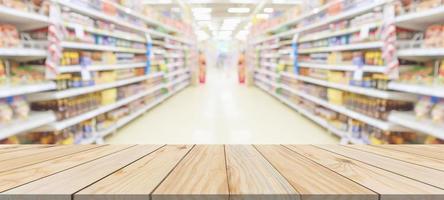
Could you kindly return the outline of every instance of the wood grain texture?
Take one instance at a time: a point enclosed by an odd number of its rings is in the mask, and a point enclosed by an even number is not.
[[[0,145],[0,154],[5,153],[17,151],[25,150],[33,148],[44,148],[50,146],[48,145]]]
[[[405,152],[413,154],[436,159],[444,160],[444,145],[378,145],[378,147],[392,150]]]
[[[228,178],[230,195],[230,200],[235,200],[239,199],[246,200],[261,199],[276,200],[299,199],[299,194],[275,168],[251,145],[225,145]]]
[[[38,180],[30,183],[5,192],[0,194],[0,199],[11,200],[71,200],[71,195],[95,182],[124,167],[160,148],[163,145],[139,145],[118,152],[95,160],[76,167]]]
[[[112,146],[108,145],[102,146],[95,146],[98,148],[89,149],[85,151],[79,152],[54,159],[44,162],[0,173],[0,192],[4,192],[7,190],[20,186],[29,182],[37,180],[51,175],[59,172],[79,165],[113,153],[131,147],[130,145],[116,145]]]
[[[416,180],[444,189],[444,172],[429,168],[393,159],[367,152],[351,148],[341,145],[316,145],[321,148],[344,156],[350,158],[366,163],[370,165],[384,169],[388,171],[408,177],[412,179]]]
[[[197,145],[192,149],[170,174],[159,186],[152,195],[152,200],[218,200],[222,199],[227,200],[229,196],[228,184],[225,161],[224,150],[224,145]]]
[[[18,149],[17,151],[10,151],[6,149],[4,153],[0,154],[0,161],[3,161],[16,158],[30,155],[34,154],[38,154],[48,152],[53,150],[49,148],[66,148],[69,146],[53,146],[47,145],[49,146],[43,145],[33,149],[26,148],[22,149]]]
[[[444,160],[437,159],[426,157],[420,156],[413,154],[404,152],[396,151],[388,149],[380,148],[373,146],[352,145],[348,146],[351,148],[358,149],[363,151],[370,152],[375,154],[380,155],[394,159],[400,160],[406,162],[419,165],[426,167],[444,171]]]
[[[290,145],[288,148],[325,167],[351,180],[356,183],[361,185],[379,194],[381,200],[422,200],[426,194],[434,197],[429,199],[439,199],[443,198],[444,190],[416,181],[382,169],[333,153],[313,146],[305,145]]]
[[[256,145],[256,147],[279,172],[292,184],[295,189],[301,193],[301,198],[305,200],[334,200],[338,199],[351,200],[376,200],[377,196],[375,193],[363,187],[312,161],[296,153],[285,147],[276,145]]]
[[[74,195],[74,200],[145,200],[150,198],[150,195],[154,190],[174,168],[185,155],[189,152],[193,145],[168,145],[150,154],[139,160],[84,189]]]
[[[28,149],[21,151],[0,154],[0,158],[6,155],[11,158],[0,162],[0,173],[26,166],[50,160],[68,155],[79,152],[98,147],[95,145],[81,145],[77,146],[73,145],[68,145],[64,146],[57,146],[45,148],[36,148]]]

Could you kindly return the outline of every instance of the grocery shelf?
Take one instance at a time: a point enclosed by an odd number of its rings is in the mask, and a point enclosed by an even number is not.
[[[189,79],[190,77],[190,75],[185,75],[185,76],[178,78],[170,82],[165,84],[165,88],[168,88],[176,85],[183,82],[184,81]]]
[[[303,32],[314,29],[319,27],[324,26],[336,21],[347,19],[363,14],[372,10],[377,7],[384,5],[388,1],[384,0],[375,0],[372,3],[364,5],[358,5],[354,8],[347,11],[342,12],[339,14],[334,16],[328,17],[326,19],[319,22],[308,25],[303,27],[298,30],[299,32]]]
[[[293,25],[299,22],[304,19],[317,14],[327,9],[331,6],[341,1],[342,0],[337,0],[328,3],[316,9],[314,9],[308,12],[303,14],[300,16],[287,21],[281,24],[271,28],[265,31],[265,33],[274,32],[275,32],[287,26]]]
[[[22,85],[4,86],[0,87],[0,98],[3,98],[13,96],[22,95],[32,93],[45,91],[52,90],[56,88],[56,84],[53,82],[45,82],[43,83],[38,83]]]
[[[83,121],[93,118],[99,115],[110,111],[116,109],[120,107],[128,104],[136,100],[151,94],[163,88],[164,88],[163,84],[160,85],[143,92],[126,98],[118,101],[112,104],[104,106],[102,106],[96,109],[82,114],[71,118],[60,121],[54,122],[46,125],[40,128],[36,129],[36,131],[41,132],[57,131],[62,130],[69,127],[82,122]]]
[[[144,76],[136,77],[118,81],[110,83],[99,84],[97,85],[86,87],[75,88],[64,90],[59,91],[47,92],[31,94],[28,98],[28,100],[32,102],[41,101],[45,101],[49,100],[60,99],[76,96],[90,93],[107,89],[114,88],[134,83],[157,77],[163,75],[163,73],[152,73],[154,74],[149,74]]]
[[[83,43],[73,42],[65,42],[67,41],[63,42],[62,41],[61,45],[63,48],[72,49],[92,50],[101,51],[105,51],[122,52],[131,53],[144,54],[146,53],[146,49],[128,48],[124,47],[120,47],[105,45],[100,45]]]
[[[178,62],[170,63],[167,64],[167,66],[169,69],[177,67],[183,66],[185,63],[181,61]]]
[[[274,78],[278,78],[279,76],[280,75],[276,73],[268,70],[260,69],[255,69],[255,71],[261,74],[267,75],[272,77]]]
[[[359,67],[355,65],[343,64],[333,64],[335,65],[316,63],[304,62],[300,62],[297,64],[301,67],[310,68],[314,68],[330,70],[347,71],[356,71]],[[377,66],[365,65],[360,68],[364,72],[383,73],[387,70],[386,66]]]
[[[166,53],[168,54],[164,55],[164,57],[169,58],[182,58],[186,57],[182,54],[174,53]]]
[[[12,122],[2,126],[0,126],[0,140],[4,139],[17,134],[37,128],[44,125],[54,122],[56,118],[53,112],[31,112],[27,119],[22,119],[15,120]]]
[[[165,44],[164,47],[168,49],[183,50],[187,49],[186,48],[186,47],[175,45]]]
[[[299,28],[293,29],[286,31],[270,36],[266,36],[255,41],[255,44],[274,39],[286,36],[290,36],[295,34],[304,32],[315,29],[319,27],[327,25],[333,22],[354,17],[372,10],[377,7],[385,4],[387,0],[375,0],[374,2],[368,5],[360,5],[353,9],[346,11],[334,16],[328,17],[324,20]],[[325,5],[317,9],[313,9],[313,11],[282,24],[266,32],[274,32],[282,28],[299,22],[303,19],[313,15],[318,14],[320,10],[325,10],[330,6],[334,4],[334,2]]]
[[[367,88],[336,83],[331,82],[317,79],[309,77],[303,76],[298,75],[284,72],[282,75],[285,76],[302,81],[331,88],[333,88],[354,93],[360,94],[377,98],[386,99],[404,101],[412,101],[412,102],[417,100],[417,96],[416,95],[399,92],[396,92],[380,90],[371,88]]]
[[[276,49],[280,47],[280,45],[276,44],[272,45],[264,45],[256,47],[256,50],[265,50]]]
[[[128,63],[108,64],[97,64],[91,65],[86,67],[87,71],[100,71],[117,70],[124,69],[137,68],[146,67],[146,62],[138,62],[136,63]],[[56,70],[60,73],[66,73],[81,72],[83,69],[83,67],[79,65],[72,65],[68,66],[58,66]]]
[[[77,29],[81,28],[82,30],[87,32],[96,34],[101,35],[109,36],[117,38],[126,40],[131,41],[142,43],[146,43],[146,39],[138,35],[130,33],[115,31],[104,30],[86,26],[79,24],[65,22],[62,24],[66,27],[73,29]]]
[[[270,62],[261,62],[260,64],[265,67],[276,68],[277,68],[278,64]]]
[[[261,54],[260,57],[265,58],[278,58],[279,56],[280,55],[276,52],[277,53],[271,53]]]
[[[180,33],[178,32],[181,32],[177,29],[173,27],[162,23],[162,22],[155,20],[152,19],[143,15],[143,14],[137,12],[127,7],[125,7],[119,4],[112,1],[106,0],[102,0],[112,5],[118,9],[126,13],[131,16],[138,18],[142,20],[146,23],[157,26],[161,27],[166,30],[170,32]]]
[[[435,123],[430,119],[417,119],[417,118],[413,112],[392,112],[389,116],[389,121],[393,122],[414,130],[431,135],[438,138],[443,139],[444,139],[444,124],[439,124]]]
[[[298,53],[301,54],[305,54],[321,52],[343,51],[355,50],[372,49],[377,49],[382,48],[383,44],[384,43],[379,41],[377,42],[369,42],[353,44],[341,45],[326,47],[311,48],[303,49],[299,49]]]
[[[267,90],[265,86],[261,85],[261,83],[255,82],[257,86],[271,95],[288,106],[296,111],[314,122],[319,125],[323,127],[332,133],[341,138],[346,137],[346,132],[338,130],[338,129],[332,126],[324,119],[318,116],[317,116],[303,108],[291,102],[287,99],[286,98],[274,93]]]
[[[16,59],[21,59],[25,58],[30,60],[31,59],[39,59],[46,58],[47,56],[47,51],[43,49],[22,48],[21,48],[0,48],[0,57]]]
[[[16,25],[19,30],[29,30],[41,28],[45,27],[49,25],[49,19],[47,16],[38,14],[24,11],[17,9],[7,7],[3,6],[0,6],[0,22],[3,23],[7,23]]]
[[[420,85],[404,83],[394,82],[390,82],[388,86],[389,89],[406,92],[416,94],[438,97],[444,98],[444,86],[424,85]]]
[[[339,130],[331,125],[324,119],[320,117],[315,115],[307,110],[299,106],[298,106],[284,98],[285,97],[281,97],[278,99],[290,107],[314,122],[319,125],[326,129],[335,135],[341,138],[347,137],[347,133],[344,131]]]
[[[380,22],[372,22],[374,23],[370,23],[352,27],[342,30],[331,32],[320,33],[314,34],[309,34],[306,36],[301,37],[298,42],[301,43],[307,42],[314,41],[327,38],[344,35],[359,32],[364,28],[370,30],[378,27],[382,25],[382,23]]]
[[[297,91],[285,85],[281,85],[281,89],[282,88],[292,93],[317,104],[325,107],[334,111],[341,113],[350,117],[364,122],[380,129],[388,131],[406,131],[407,129],[401,127],[401,126],[394,124],[393,123],[370,117],[342,106],[333,104],[327,101],[303,92]]]
[[[73,3],[70,2],[70,0],[54,0],[57,2],[61,5],[66,7],[74,11],[83,15],[97,19],[104,20],[129,29],[143,33],[148,33],[148,29],[141,27],[137,26],[139,25],[132,24],[116,17],[108,15],[102,12]]]
[[[166,78],[168,78],[183,74],[184,74],[190,71],[189,69],[181,69],[171,72],[168,73],[163,76]]]
[[[262,82],[274,87],[275,88],[279,88],[280,86],[279,84],[274,81],[272,81],[262,76],[255,76],[256,79],[261,81]]]
[[[440,6],[435,8],[424,10],[419,12],[415,12],[398,16],[395,18],[395,22],[397,26],[410,29],[417,30],[423,30],[428,26],[432,24],[437,24],[442,23],[442,19],[444,18],[444,6]]]
[[[163,102],[170,97],[184,88],[190,84],[188,83],[180,87],[175,91],[174,92],[161,97],[148,104],[127,116],[124,117],[117,121],[115,124],[108,128],[104,130],[98,132],[97,136],[98,137],[91,140],[88,140],[84,142],[86,143],[93,143],[99,138],[103,138],[116,131],[120,128],[126,125],[135,119],[153,108]]]
[[[398,57],[404,58],[417,59],[419,60],[425,58],[423,57],[430,58],[440,58],[444,57],[444,48],[414,48],[410,49],[402,49],[397,51],[397,52]]]

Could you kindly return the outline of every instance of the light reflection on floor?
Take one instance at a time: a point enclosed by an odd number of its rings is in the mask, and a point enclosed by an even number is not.
[[[249,87],[237,84],[235,72],[231,73],[222,72],[215,69],[209,71],[207,84],[203,86],[191,87],[178,94],[122,129],[107,139],[107,142],[117,144],[157,144],[161,143],[174,144],[266,144],[315,144],[338,143],[338,139],[326,132],[326,131],[255,87]]]

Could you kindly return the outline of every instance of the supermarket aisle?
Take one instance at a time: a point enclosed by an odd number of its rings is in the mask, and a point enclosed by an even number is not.
[[[338,139],[328,133],[323,129],[258,89],[254,87],[239,86],[236,82],[235,72],[227,73],[214,69],[209,71],[207,85],[188,88],[157,107],[108,138],[106,142],[115,144],[124,143],[169,143],[173,144],[182,143],[227,144],[250,143],[257,144],[290,143],[294,144],[337,143]]]

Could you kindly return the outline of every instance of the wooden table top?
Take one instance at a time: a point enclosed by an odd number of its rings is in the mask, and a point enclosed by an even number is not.
[[[388,199],[392,200],[421,199],[444,199],[444,145],[391,146],[321,145],[96,145],[62,146],[40,145],[29,146],[23,145],[0,146],[0,199],[11,200],[60,200],[127,200],[152,199],[156,200],[177,199],[186,200],[252,199],[351,200],[367,200]]]

